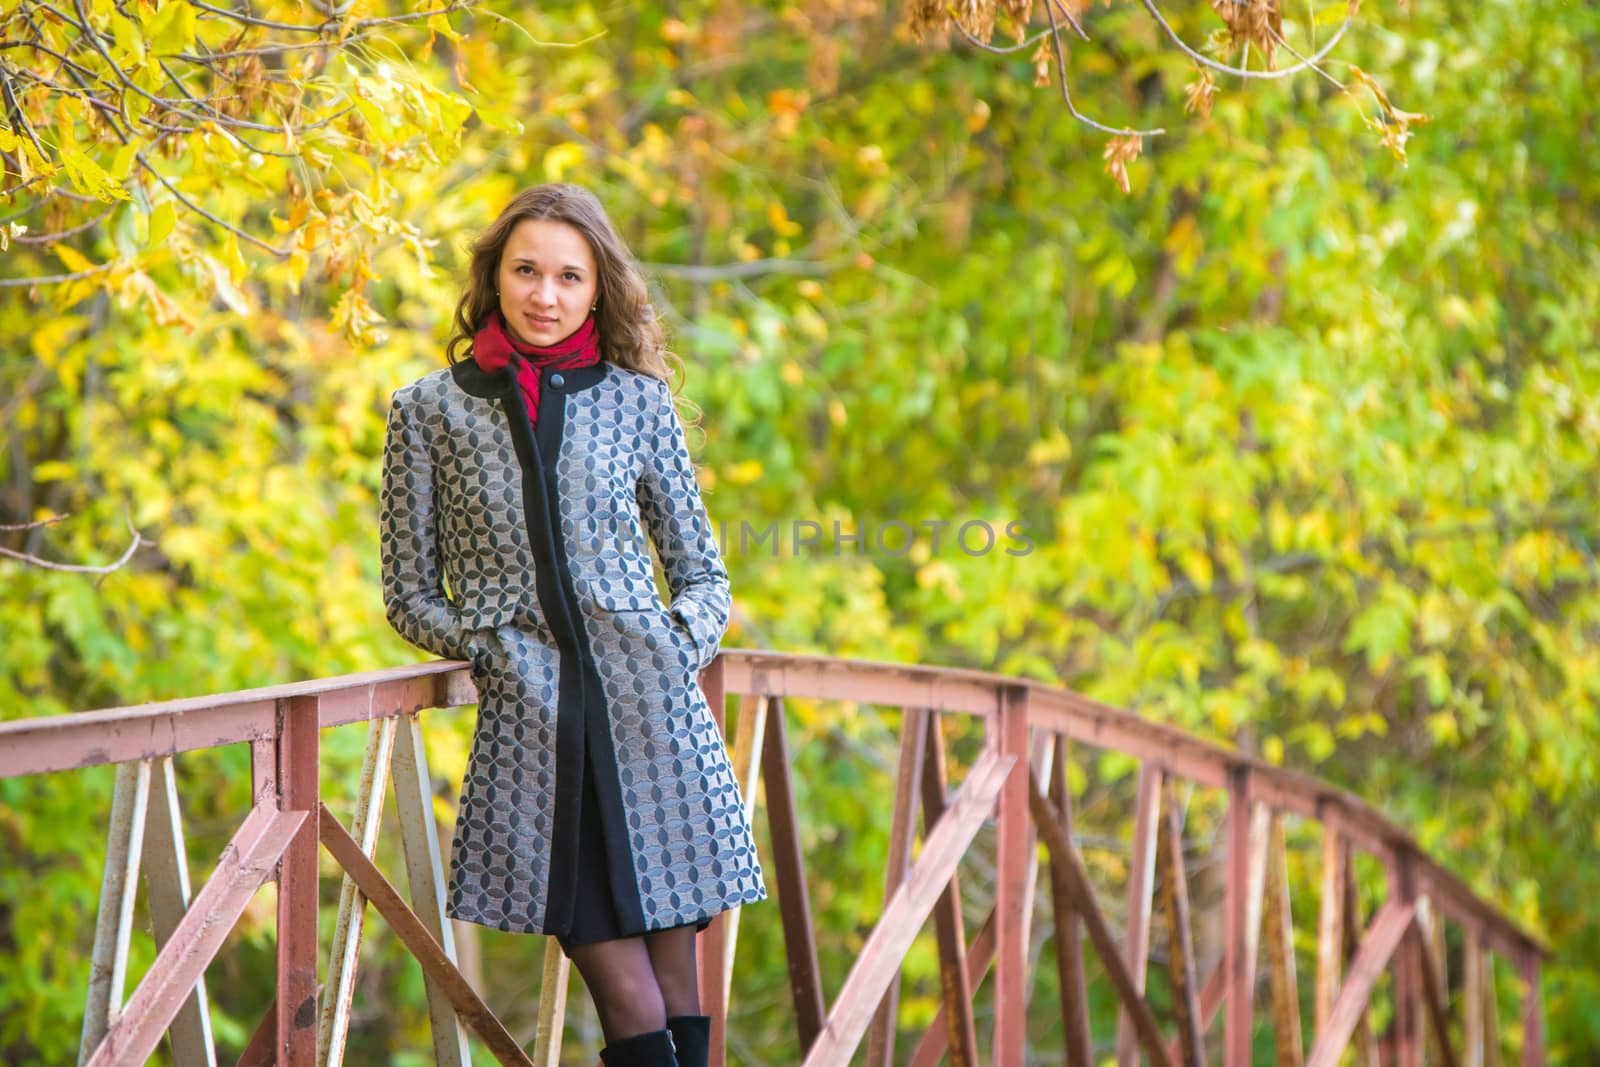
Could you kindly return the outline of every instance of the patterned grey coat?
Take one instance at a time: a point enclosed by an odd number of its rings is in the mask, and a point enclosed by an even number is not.
[[[739,788],[696,675],[716,656],[731,607],[728,578],[699,491],[682,428],[665,383],[603,361],[596,367],[542,372],[536,433],[509,370],[489,375],[469,359],[397,390],[389,415],[380,506],[383,589],[388,621],[409,641],[439,656],[471,660],[481,702],[459,809],[449,880],[449,915],[504,930],[564,935],[572,931],[584,767],[592,768],[616,912],[627,934],[693,923],[766,894]],[[670,609],[658,597],[645,532],[656,545],[671,594]]]

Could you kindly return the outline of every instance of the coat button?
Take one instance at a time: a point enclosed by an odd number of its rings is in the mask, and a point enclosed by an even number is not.
[[[551,385],[556,388],[561,388],[564,384],[564,379],[563,375],[559,373],[554,373],[549,380]]]

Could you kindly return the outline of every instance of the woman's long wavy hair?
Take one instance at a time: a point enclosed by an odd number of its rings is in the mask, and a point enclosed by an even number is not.
[[[649,303],[647,287],[637,262],[615,229],[599,200],[587,189],[568,183],[549,183],[526,189],[511,200],[485,232],[472,243],[467,287],[457,306],[446,354],[452,364],[459,361],[457,352],[465,346],[468,357],[473,337],[499,305],[496,282],[503,250],[514,227],[526,219],[559,220],[576,228],[587,240],[596,261],[598,283],[596,317],[601,357],[628,369],[669,382],[672,362],[682,371],[681,361],[666,348],[663,330]]]

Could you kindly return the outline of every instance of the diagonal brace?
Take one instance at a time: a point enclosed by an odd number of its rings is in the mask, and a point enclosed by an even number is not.
[[[270,875],[309,813],[302,811],[279,811],[260,806],[253,808],[223,852],[215,872],[196,897],[133,994],[117,1023],[111,1027],[88,1062],[88,1067],[111,1067],[115,1064],[142,1063],[149,1058],[258,888]]]
[[[1052,857],[1063,861],[1060,866],[1066,877],[1066,888],[1095,946],[1104,968],[1119,996],[1123,1007],[1130,1013],[1139,1042],[1154,1067],[1175,1067],[1150,1008],[1138,991],[1133,979],[1118,950],[1115,940],[1095,901],[1087,873],[1076,850],[1062,831],[1058,814],[1043,794],[1036,779],[1030,773],[1029,800],[1035,824]]]
[[[421,965],[425,975],[439,983],[465,1024],[477,1033],[501,1063],[527,1067],[535,1065],[485,1002],[480,998],[428,929],[325,804],[319,804],[321,841]]]

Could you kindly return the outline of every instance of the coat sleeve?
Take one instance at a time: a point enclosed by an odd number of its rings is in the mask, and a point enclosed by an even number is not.
[[[672,599],[669,611],[684,624],[700,657],[694,669],[701,670],[715,658],[728,623],[731,607],[729,580],[698,485],[682,425],[665,382],[658,381],[657,417],[636,491],[639,508],[662,562]]]
[[[388,621],[400,635],[413,644],[443,658],[464,659],[471,655],[456,611],[444,595],[439,564],[433,493],[433,468],[425,440],[413,421],[413,414],[397,394],[389,412],[383,458],[380,498],[380,550],[383,597]]]

